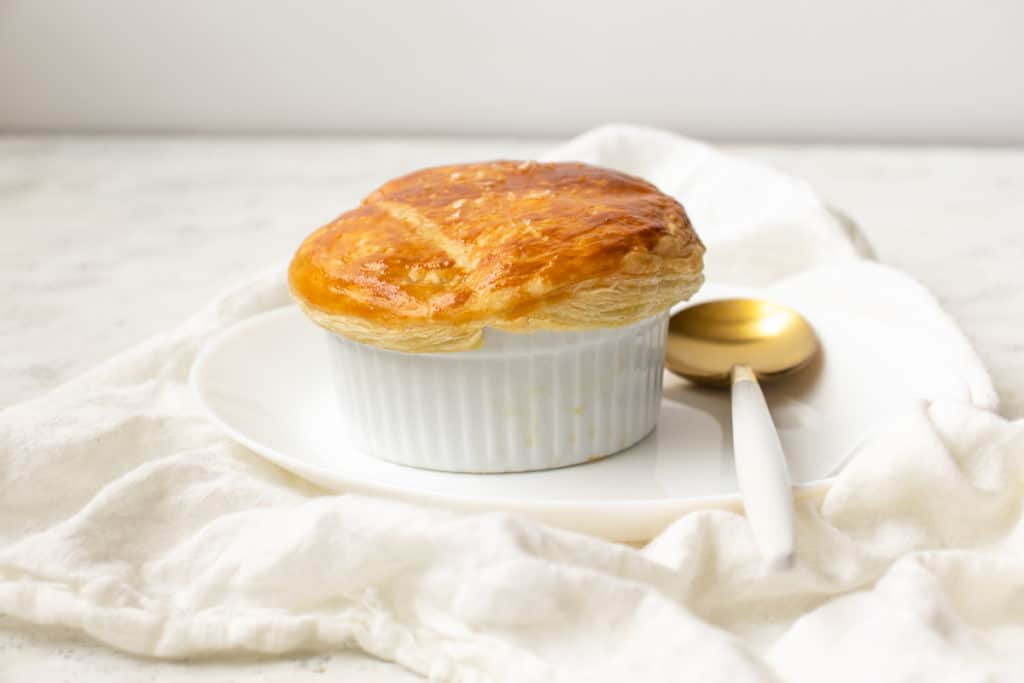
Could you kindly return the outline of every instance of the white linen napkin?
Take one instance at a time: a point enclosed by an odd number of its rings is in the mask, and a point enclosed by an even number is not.
[[[202,417],[186,382],[190,364],[206,339],[239,320],[288,302],[280,267],[227,293],[187,322],[42,397],[0,412],[0,610],[30,621],[71,625],[116,648],[164,658],[244,650],[270,653],[354,646],[444,681],[972,681],[1021,680],[1024,667],[1024,425],[997,417],[991,381],[964,338],[924,289],[900,272],[860,261],[840,226],[805,183],[667,133],[614,125],[593,131],[552,152],[550,157],[591,161],[646,176],[683,201],[709,248],[708,277],[724,281],[836,292],[835,307],[925,338],[936,372],[961,378],[964,391],[901,415],[864,447],[826,494],[798,508],[799,566],[790,574],[764,575],[744,516],[723,510],[687,514],[643,549],[614,544],[503,514],[464,515],[355,495],[328,495],[233,444]],[[859,293],[900,304],[877,309],[859,305]]]

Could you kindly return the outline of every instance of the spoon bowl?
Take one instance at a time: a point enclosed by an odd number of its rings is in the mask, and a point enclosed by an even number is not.
[[[813,330],[806,320],[795,311],[783,305],[754,299],[728,299],[708,302],[689,307],[673,315],[670,321],[666,349],[666,366],[670,371],[698,384],[722,387],[729,386],[735,366],[748,366],[761,380],[770,380],[801,369],[812,360],[818,349],[818,343]]]

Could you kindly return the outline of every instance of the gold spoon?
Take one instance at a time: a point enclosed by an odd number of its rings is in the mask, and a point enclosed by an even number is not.
[[[698,304],[679,311],[670,319],[666,349],[666,368],[697,384],[732,389],[733,448],[737,478],[747,516],[760,551],[767,564],[777,570],[792,567],[795,551],[792,491],[786,460],[758,380],[769,380],[791,373],[807,365],[818,350],[818,344],[812,328],[803,317],[788,307],[755,299],[729,299]]]

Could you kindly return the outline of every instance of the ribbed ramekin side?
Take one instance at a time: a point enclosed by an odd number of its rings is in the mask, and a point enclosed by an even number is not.
[[[660,406],[662,366],[667,318],[664,314],[631,327],[625,334],[622,329],[567,334],[561,347],[546,337],[542,346],[532,347],[526,334],[522,340],[504,341],[508,353],[492,354],[456,353],[424,356],[386,351],[330,335],[331,355],[342,426],[351,443],[370,455],[414,467],[465,472],[506,472],[553,468],[583,462],[625,449],[646,435],[655,424]]]

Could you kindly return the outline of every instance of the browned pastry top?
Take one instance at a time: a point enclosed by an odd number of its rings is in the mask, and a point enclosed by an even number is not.
[[[289,270],[290,287],[297,300],[316,322],[358,341],[404,351],[460,350],[478,346],[485,326],[517,331],[618,326],[650,316],[689,296],[700,286],[703,248],[681,205],[646,181],[619,172],[578,163],[497,161],[429,168],[390,181],[368,196],[361,204],[309,235],[299,248]]]

